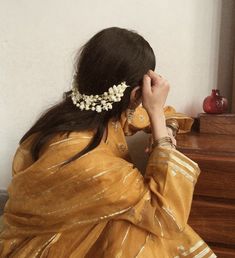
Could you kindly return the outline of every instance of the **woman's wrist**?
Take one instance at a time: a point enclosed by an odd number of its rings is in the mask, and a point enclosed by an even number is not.
[[[167,147],[173,148],[175,149],[176,147],[172,140],[170,136],[165,136],[153,141],[152,145],[152,149],[153,151],[154,147],[160,147],[158,146],[164,147],[162,146]]]
[[[154,118],[160,116],[164,116],[164,109],[162,108],[154,108],[156,109],[146,110],[150,118]]]
[[[153,138],[154,140],[158,140],[160,138],[168,136],[168,131],[167,131],[165,118],[164,111],[160,111],[162,112],[157,112],[150,116],[150,120],[151,124]]]

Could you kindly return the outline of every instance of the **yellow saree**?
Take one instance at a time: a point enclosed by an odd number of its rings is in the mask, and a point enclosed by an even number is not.
[[[128,151],[125,135],[131,135],[140,130],[151,130],[147,113],[140,105],[136,110],[132,119],[127,119],[127,114],[123,113],[120,121],[109,121],[107,139],[103,141],[93,150],[74,161],[59,169],[60,164],[84,148],[92,137],[93,131],[79,132],[73,132],[67,137],[63,135],[56,135],[44,146],[40,153],[40,157],[36,162],[32,162],[29,150],[34,136],[32,135],[19,146],[15,154],[12,167],[13,171],[13,178],[8,188],[9,198],[5,206],[3,220],[4,226],[0,236],[0,257],[23,258],[27,257],[72,258],[128,258],[142,258],[217,257],[208,246],[200,237],[187,223],[190,211],[194,187],[200,172],[198,165],[177,150],[166,147],[155,147],[150,154],[144,177],[131,161]],[[192,119],[176,112],[171,108],[165,108],[166,119],[173,117],[179,121],[181,133],[190,130],[192,123]]]

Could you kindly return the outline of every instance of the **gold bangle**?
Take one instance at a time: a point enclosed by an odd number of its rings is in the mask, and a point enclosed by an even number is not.
[[[164,136],[166,137],[162,137],[158,139],[153,141],[152,148],[152,149],[157,146],[169,146],[175,148],[175,146],[172,141],[172,139],[168,136]]]
[[[169,119],[166,120],[166,125],[169,126],[170,126],[176,130],[178,131],[179,129],[179,124],[177,120],[173,118]]]
[[[171,119],[167,119],[166,122],[166,126],[172,129],[173,133],[174,138],[175,137],[179,130],[179,125],[177,120],[172,118]]]
[[[176,137],[178,131],[176,130],[174,130],[176,129],[169,125],[166,126],[172,130],[172,133],[173,137]]]

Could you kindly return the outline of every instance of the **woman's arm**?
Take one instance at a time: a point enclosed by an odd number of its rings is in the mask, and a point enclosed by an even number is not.
[[[161,236],[167,235],[172,237],[174,232],[183,231],[188,219],[190,210],[194,186],[196,180],[200,172],[198,166],[179,152],[174,149],[172,145],[165,142],[163,147],[160,146],[154,147],[149,159],[145,175],[145,181],[148,189],[146,197],[141,199],[134,209],[126,213],[122,218],[128,218],[132,223],[140,225],[151,232]],[[143,96],[143,104],[150,118],[153,140],[158,143],[168,136],[163,108],[169,89],[169,85],[167,81],[151,71],[144,77]],[[131,214],[129,218],[127,214]]]
[[[197,164],[173,148],[161,147],[155,147],[152,152],[148,161],[146,171],[142,183],[145,187],[146,190],[144,195],[139,200],[130,210],[116,217],[116,219],[124,219],[160,237],[167,238],[174,238],[176,234],[184,230],[187,223],[191,207],[193,193],[195,184],[200,173],[200,170]]]

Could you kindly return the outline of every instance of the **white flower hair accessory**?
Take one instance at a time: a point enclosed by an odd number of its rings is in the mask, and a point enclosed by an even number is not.
[[[121,101],[121,96],[122,98],[124,92],[127,87],[131,86],[127,85],[125,81],[117,85],[114,85],[107,90],[109,91],[102,93],[104,94],[96,95],[91,95],[81,94],[79,91],[75,80],[73,80],[72,87],[72,91],[71,95],[70,95],[74,104],[75,105],[82,110],[90,110],[95,111],[99,113],[103,111],[104,110],[109,111],[107,110],[112,109],[112,103]]]

